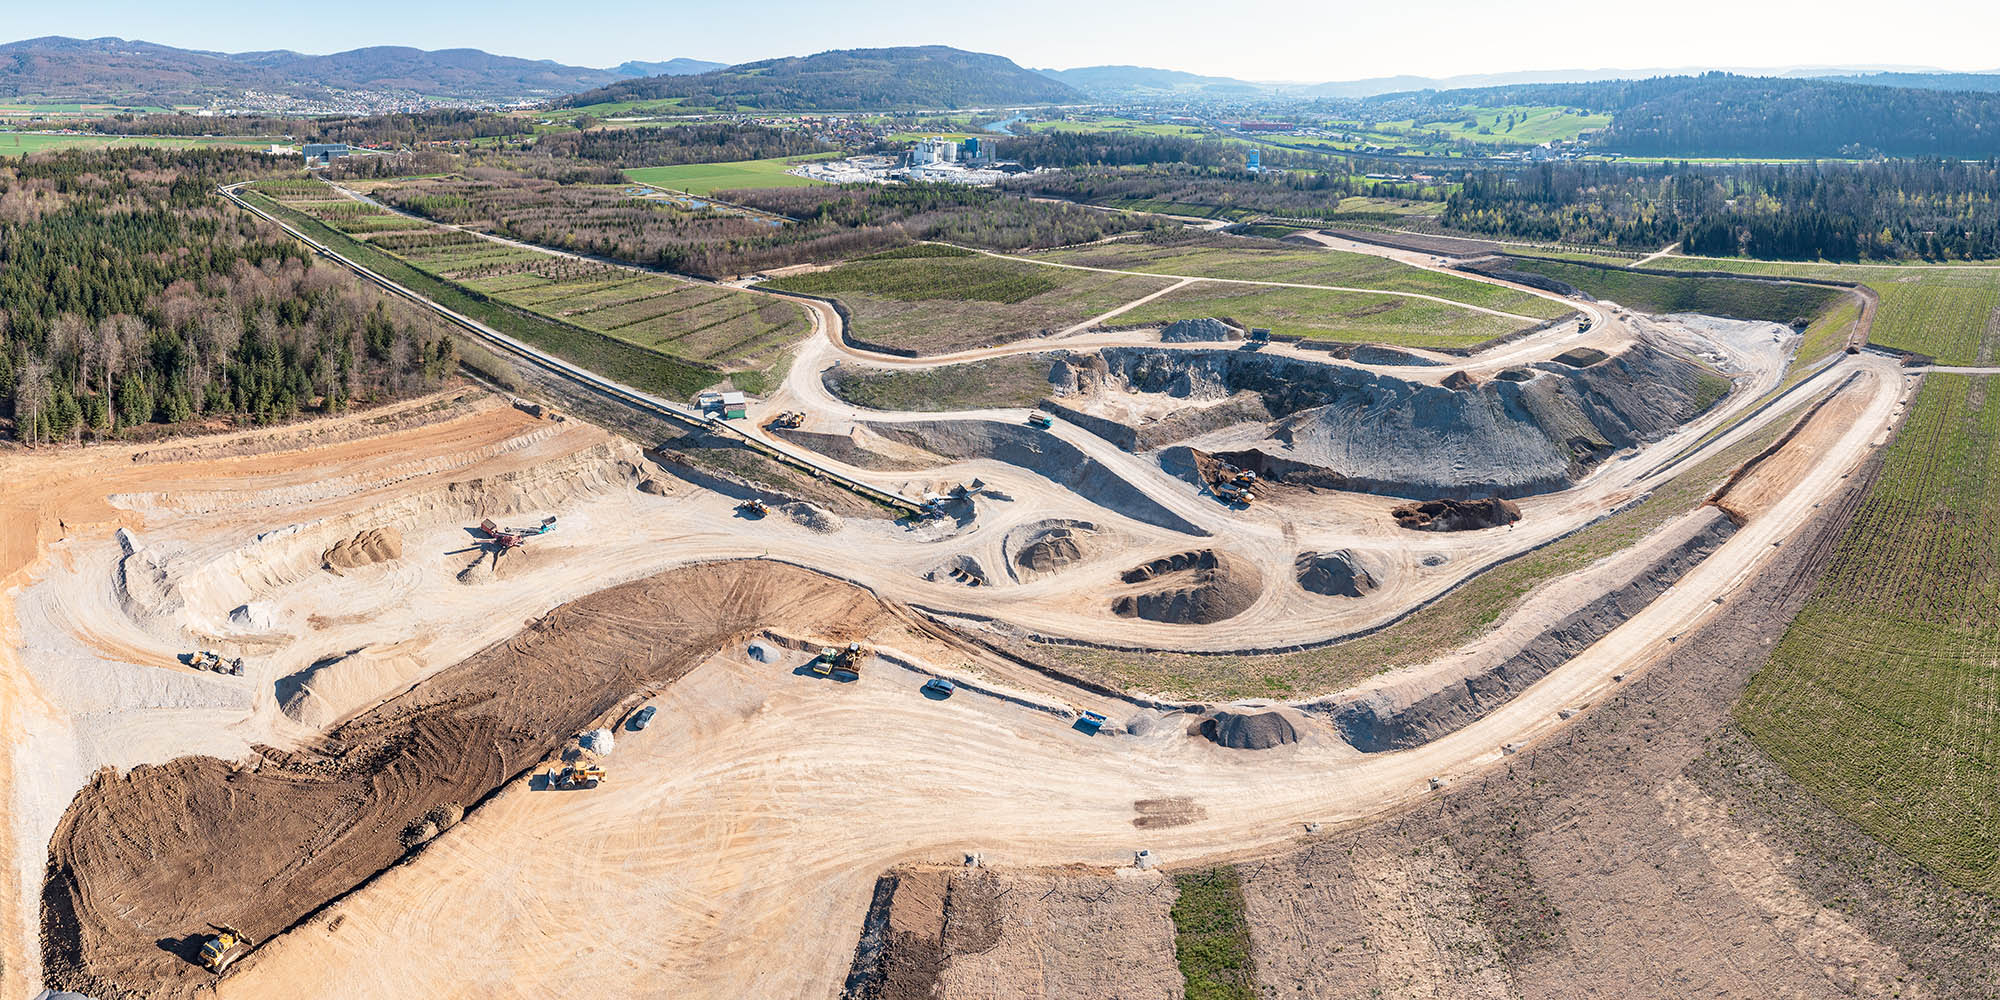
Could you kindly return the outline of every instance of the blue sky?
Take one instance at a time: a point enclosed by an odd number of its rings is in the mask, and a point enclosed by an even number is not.
[[[1877,0],[1675,0],[1666,4],[1624,0],[1430,0],[1414,3],[1379,0],[1211,0],[893,0],[757,0],[740,4],[605,0],[577,3],[513,0],[340,0],[322,5],[247,5],[238,0],[0,0],[0,41],[55,33],[88,38],[107,35],[225,51],[282,48],[321,53],[375,44],[479,48],[498,53],[594,66],[685,56],[731,62],[849,47],[938,43],[1006,55],[1027,66],[1052,67],[1128,63],[1263,80],[1339,80],[1406,73],[1429,76],[1555,68],[1754,67],[1843,64],[1935,66],[1955,70],[2000,69],[2000,5],[1991,0],[1911,0],[1886,8]]]

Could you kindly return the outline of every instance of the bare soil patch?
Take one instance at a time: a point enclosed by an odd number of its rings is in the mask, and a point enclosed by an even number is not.
[[[1416,530],[1437,531],[1455,531],[1474,530],[1511,524],[1521,519],[1520,507],[1511,501],[1496,497],[1467,501],[1444,499],[1403,504],[1393,509],[1392,514],[1400,527]]]
[[[836,622],[831,639],[863,639],[896,614],[861,590],[808,571],[773,563],[735,562],[689,567],[609,589],[557,608],[514,637],[440,673],[423,685],[327,731],[312,753],[266,749],[246,764],[195,756],[127,772],[99,771],[73,800],[52,839],[42,915],[44,963],[49,986],[104,996],[186,996],[211,978],[193,959],[211,924],[231,924],[263,942],[404,856],[403,833],[437,807],[469,807],[545,758],[568,737],[683,674],[709,652],[754,629],[799,623],[820,633]]]

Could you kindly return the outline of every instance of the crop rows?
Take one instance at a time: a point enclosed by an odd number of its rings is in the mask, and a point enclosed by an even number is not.
[[[1873,489],[1840,543],[1818,588],[1748,689],[1737,710],[1747,732],[1800,782],[1886,843],[1955,883],[1988,892],[2000,889],[2000,695],[2000,532],[2000,403],[1990,377],[1929,375]]]

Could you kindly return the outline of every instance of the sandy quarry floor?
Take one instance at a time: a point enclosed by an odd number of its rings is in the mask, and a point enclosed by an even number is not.
[[[1644,489],[1665,460],[1735,416],[1733,403],[1641,453],[1612,460],[1576,489],[1530,501],[1520,530],[1405,539],[1385,523],[1387,504],[1355,498],[1233,515],[1146,463],[1070,426],[1057,435],[1209,536],[1172,531],[1089,501],[1022,467],[981,459],[925,470],[911,482],[987,481],[970,523],[909,526],[858,519],[825,533],[782,519],[743,520],[726,497],[674,482],[659,496],[637,487],[660,474],[631,446],[579,421],[546,422],[475,392],[313,426],[169,447],[0,455],[0,594],[0,722],[9,733],[7,850],[13,876],[0,896],[0,989],[24,991],[40,977],[35,910],[51,835],[74,794],[99,767],[130,768],[192,754],[243,761],[255,745],[322,750],[317,730],[280,709],[282,679],[343,653],[373,665],[327,711],[351,717],[496,643],[562,603],[696,561],[771,556],[857,580],[891,601],[994,615],[1044,633],[1135,644],[1235,649],[1342,634],[1447,589],[1480,564],[1556,536]],[[1482,721],[1419,750],[1362,758],[1328,731],[1250,760],[1192,739],[1083,738],[1057,716],[1075,707],[1127,710],[956,645],[908,638],[911,662],[1009,691],[1049,712],[969,692],[939,703],[916,694],[924,675],[888,665],[841,687],[745,659],[734,641],[662,695],[660,725],[621,743],[614,785],[594,793],[550,796],[515,782],[422,854],[257,955],[223,985],[237,995],[579,995],[712,995],[821,996],[840,978],[875,874],[902,861],[954,862],[967,849],[1004,864],[1124,863],[1141,846],[1174,861],[1286,842],[1307,822],[1350,823],[1424,795],[1429,777],[1470,774],[1640,667],[1742,585],[1875,443],[1900,407],[1904,382],[1884,358],[1845,358],[1820,379],[1871,372],[1841,406],[1853,425],[1812,437],[1813,456],[1760,472],[1748,526],[1672,591],[1571,663]],[[1241,615],[1202,629],[1120,618],[1092,597],[1133,564],[1204,545],[1220,546],[1283,585],[1298,550],[1373,546],[1404,553],[1397,586],[1344,606],[1269,584]],[[1089,520],[1109,528],[1118,544],[1074,569],[1010,587],[969,588],[925,577],[956,556],[996,566],[1009,531],[1053,517]],[[559,529],[492,573],[469,526],[486,514],[511,522],[559,514]],[[858,417],[813,387],[838,346],[815,337],[772,407],[807,405],[820,420]],[[328,546],[383,524],[402,530],[403,558],[336,575],[318,566]],[[1717,344],[1747,380],[1734,399],[1747,403],[1779,377],[1766,347]],[[1183,825],[1135,827],[1136,801],[1191,798],[1204,816]],[[243,678],[193,672],[175,658],[198,647],[245,658]],[[795,639],[822,642],[839,622],[789,621]],[[1453,557],[1429,575],[1408,552],[1417,543]],[[130,952],[127,976],[172,954]],[[782,962],[770,961],[770,940],[792,941]],[[163,940],[202,929],[147,926]],[[176,924],[197,915],[184,906],[160,910]],[[1756,430],[1754,421],[1713,443],[1717,448]],[[1021,411],[969,415],[1018,423]],[[173,990],[193,982],[165,965]],[[675,649],[692,663],[714,648]]]

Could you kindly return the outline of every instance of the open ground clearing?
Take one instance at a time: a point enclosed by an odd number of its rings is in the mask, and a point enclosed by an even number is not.
[[[921,245],[924,257],[897,251],[767,283],[773,289],[837,298],[851,317],[851,339],[897,353],[944,354],[1059,331],[1171,286],[1168,279],[1052,269],[933,245]]]
[[[705,196],[717,191],[772,187],[811,186],[821,182],[786,172],[799,163],[840,155],[836,152],[810,156],[777,158],[760,160],[647,167],[626,170],[625,174],[634,181]]]

